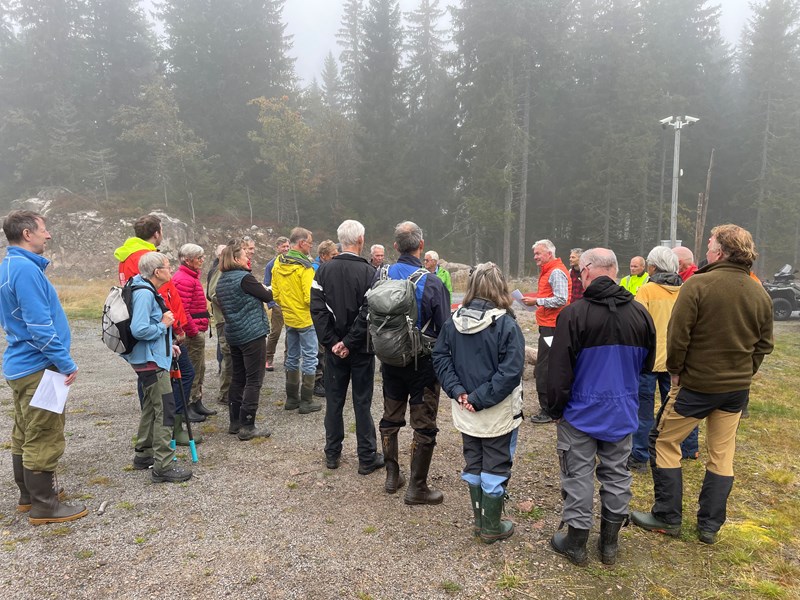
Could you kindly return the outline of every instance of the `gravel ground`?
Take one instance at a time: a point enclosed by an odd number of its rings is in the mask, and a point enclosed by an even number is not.
[[[406,507],[400,494],[388,495],[383,491],[384,471],[358,476],[353,420],[349,402],[345,409],[347,435],[340,469],[329,472],[324,464],[324,411],[302,416],[282,409],[283,370],[267,374],[258,417],[273,428],[271,439],[242,442],[227,434],[228,419],[226,410],[199,426],[206,439],[198,448],[200,460],[189,483],[152,484],[148,472],[131,471],[132,444],[139,413],[132,370],[101,344],[96,322],[73,322],[73,352],[81,371],[67,406],[67,447],[59,467],[59,480],[71,497],[86,502],[91,514],[75,522],[34,527],[14,511],[18,492],[11,476],[10,437],[12,408],[9,388],[0,385],[0,493],[0,539],[3,548],[0,598],[221,598],[226,597],[291,598],[385,598],[584,597],[619,593],[612,581],[588,578],[548,549],[548,540],[559,521],[560,500],[555,453],[555,427],[523,424],[510,491],[509,515],[517,524],[516,534],[505,542],[486,546],[472,539],[468,493],[458,476],[462,465],[460,434],[453,428],[446,399],[441,403],[439,441],[431,469],[431,483],[446,494],[442,506]],[[217,408],[216,363],[208,343],[207,405]],[[532,378],[525,382],[526,413],[533,413],[535,397]],[[399,438],[407,475],[410,432],[406,427]],[[382,406],[378,376],[372,412],[377,424]],[[504,592],[497,587],[500,580],[516,582],[516,589]],[[530,323],[522,318],[527,337],[533,340]],[[190,464],[184,451],[180,464]]]

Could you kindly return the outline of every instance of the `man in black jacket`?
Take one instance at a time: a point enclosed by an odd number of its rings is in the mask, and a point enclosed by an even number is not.
[[[344,436],[343,409],[348,386],[352,379],[353,406],[356,424],[357,450],[359,461],[359,474],[366,475],[385,465],[382,454],[376,452],[376,431],[371,412],[375,364],[375,356],[368,350],[366,321],[357,318],[362,308],[366,291],[370,289],[376,271],[360,254],[364,245],[365,228],[359,221],[347,220],[338,227],[337,234],[343,250],[330,261],[321,265],[312,284],[310,311],[318,339],[325,349],[326,444],[325,451],[327,469],[338,469]]]
[[[634,301],[631,294],[616,284],[617,260],[611,249],[595,248],[583,253],[579,260],[580,273],[585,289],[583,299],[569,305],[559,314],[550,356],[546,412],[557,424],[557,447],[563,500],[562,524],[568,525],[568,532],[557,532],[551,539],[552,547],[578,565],[584,566],[588,560],[586,545],[591,527],[595,475],[599,481],[602,510],[600,552],[603,564],[615,564],[619,529],[628,519],[632,477],[626,465],[632,446],[632,435],[638,426],[638,378],[643,367],[652,368],[655,353],[656,335],[653,322],[645,307]]]

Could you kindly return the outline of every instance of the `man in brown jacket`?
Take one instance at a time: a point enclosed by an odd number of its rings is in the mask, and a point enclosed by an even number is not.
[[[748,275],[757,255],[750,232],[735,225],[722,225],[712,229],[707,252],[708,264],[683,284],[669,323],[667,345],[667,369],[671,376],[670,395],[658,414],[656,426],[651,433],[650,458],[655,490],[655,502],[650,512],[632,512],[632,521],[641,528],[679,537],[682,517],[682,480],[680,443],[701,419],[706,419],[708,460],[699,502],[697,530],[701,543],[714,544],[717,533],[726,519],[726,504],[734,481],[733,464],[736,433],[742,410],[748,403],[751,380],[764,358],[773,348],[773,321],[771,300],[763,288]]]

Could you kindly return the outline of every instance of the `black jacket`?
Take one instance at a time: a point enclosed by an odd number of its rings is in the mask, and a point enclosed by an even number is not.
[[[367,352],[367,325],[365,319],[356,319],[364,303],[364,295],[370,288],[375,275],[375,270],[366,259],[349,252],[345,252],[336,256],[330,261],[321,265],[316,274],[312,285],[310,311],[319,342],[328,350],[341,340],[350,352]]]
[[[652,319],[643,305],[633,301],[633,296],[608,277],[603,276],[594,280],[585,291],[582,299],[564,308],[558,318],[549,358],[546,412],[553,418],[563,418],[574,427],[596,439],[615,442],[636,430],[638,425],[638,389],[639,373],[644,369],[652,370],[655,356],[656,334]]]

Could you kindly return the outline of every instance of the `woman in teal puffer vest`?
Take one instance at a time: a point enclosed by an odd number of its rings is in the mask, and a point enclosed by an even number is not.
[[[245,441],[257,437],[268,437],[271,433],[267,426],[259,430],[255,429],[255,419],[265,372],[266,350],[266,337],[269,332],[269,324],[263,304],[272,301],[272,293],[256,280],[250,272],[248,259],[241,244],[237,241],[224,249],[220,257],[220,276],[215,292],[215,300],[222,310],[225,318],[225,336],[230,346],[232,363],[232,378],[229,395],[230,434],[237,434],[240,440]]]

